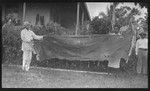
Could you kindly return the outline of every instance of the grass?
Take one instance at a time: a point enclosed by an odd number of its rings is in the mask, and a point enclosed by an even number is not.
[[[21,66],[15,66],[17,65],[12,66],[8,65],[9,66],[2,66],[2,88],[147,88],[148,86],[148,80],[147,76],[130,75],[126,74],[114,74],[110,75],[106,74],[86,73],[70,71],[56,70],[51,68],[35,67],[34,66],[27,72],[25,72],[21,70]]]

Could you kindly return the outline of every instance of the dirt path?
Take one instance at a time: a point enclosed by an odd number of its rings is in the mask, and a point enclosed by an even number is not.
[[[21,70],[21,66],[2,66],[2,88],[147,88],[148,86],[148,80],[147,76],[133,76],[121,74],[124,76],[103,74],[91,73],[79,72],[69,71],[57,70],[49,68],[47,68],[31,67],[31,69],[27,72],[25,72]]]

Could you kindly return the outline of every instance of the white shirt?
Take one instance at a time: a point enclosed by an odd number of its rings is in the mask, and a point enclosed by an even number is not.
[[[138,49],[141,48],[148,49],[148,39],[146,38],[142,39],[137,40],[136,45],[136,51],[135,49],[137,55],[138,53]]]
[[[21,32],[22,46],[22,50],[24,51],[25,50],[29,50],[33,51],[34,50],[33,47],[33,39],[38,39],[39,40],[43,38],[43,36],[37,36],[33,31],[25,29],[24,28]]]
[[[120,28],[120,32],[122,32],[126,31],[129,27],[129,25],[125,26],[124,26]]]

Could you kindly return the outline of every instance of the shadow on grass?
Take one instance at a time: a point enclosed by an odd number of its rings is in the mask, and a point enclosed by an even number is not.
[[[32,62],[31,61],[31,66],[44,67],[54,68],[67,69],[73,70],[86,71],[101,72],[105,72],[115,74],[133,74],[133,75],[135,74],[136,62],[137,59],[134,53],[133,52],[129,59],[128,63],[124,64],[124,67],[119,69],[120,68],[114,68],[108,67],[108,63],[105,59],[105,61],[92,61],[94,60],[84,61],[76,60],[72,61],[64,59],[61,60],[57,58],[49,59],[50,60],[38,61],[36,60],[35,55],[33,55]],[[9,61],[6,63],[3,64],[10,65],[8,64],[22,65],[22,58],[19,59],[14,61]]]

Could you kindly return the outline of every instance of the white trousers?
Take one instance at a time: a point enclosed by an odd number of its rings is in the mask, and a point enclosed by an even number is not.
[[[23,51],[23,58],[22,69],[28,71],[30,67],[30,65],[32,58],[32,51],[30,50],[27,50]]]

